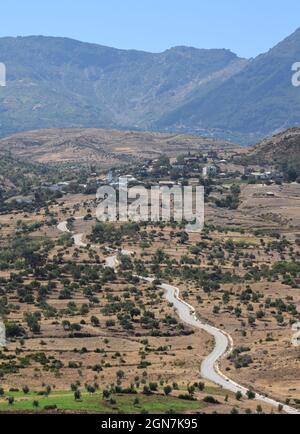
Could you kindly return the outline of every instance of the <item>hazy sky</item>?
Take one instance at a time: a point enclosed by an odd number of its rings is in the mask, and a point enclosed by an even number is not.
[[[250,57],[266,51],[300,26],[300,0],[83,0],[10,0],[1,2],[1,17],[0,36],[37,35],[63,36],[120,48],[132,48],[156,52],[161,51],[176,45],[185,45],[203,48],[229,48],[241,56]]]

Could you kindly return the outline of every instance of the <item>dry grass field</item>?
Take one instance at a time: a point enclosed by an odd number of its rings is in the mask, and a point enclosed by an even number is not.
[[[165,154],[173,157],[189,151],[194,152],[215,149],[234,149],[238,147],[223,141],[179,134],[166,134],[145,132],[121,131],[101,129],[53,129],[49,130],[41,130],[16,134],[10,137],[0,140],[0,149],[12,152],[15,157],[33,162],[46,163],[76,162],[95,164],[100,164],[105,168],[138,162],[147,159],[153,159]]]

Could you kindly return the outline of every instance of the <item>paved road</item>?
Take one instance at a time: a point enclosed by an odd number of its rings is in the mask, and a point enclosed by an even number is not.
[[[87,247],[87,243],[86,245],[82,240],[82,239],[84,235],[85,234],[75,234],[73,237],[74,242],[76,246],[81,247]]]
[[[181,320],[187,324],[205,331],[214,337],[215,341],[215,347],[211,354],[202,362],[201,369],[201,377],[209,380],[219,385],[227,390],[235,393],[240,391],[244,397],[249,390],[231,380],[220,371],[219,364],[220,360],[228,355],[231,351],[233,347],[233,342],[231,337],[225,332],[201,321],[197,317],[194,308],[181,299],[179,289],[173,286],[162,283],[161,288],[166,291],[166,297],[169,302],[173,304],[176,309]],[[256,400],[266,403],[277,408],[283,403],[277,402],[277,401],[259,394],[256,394]],[[292,407],[285,405],[283,405],[283,411],[289,414],[300,414],[300,411]]]
[[[70,231],[67,226],[68,221],[67,223],[67,221],[62,221],[64,222],[60,222],[57,226],[57,229],[61,231],[62,232],[66,233],[70,233]]]
[[[87,245],[82,240],[84,234],[74,234],[72,237],[76,246],[81,247],[86,247]],[[68,222],[66,221],[62,221],[64,222],[60,222],[57,226],[58,230],[65,233],[71,233],[67,226]],[[83,219],[83,217],[75,217],[75,220],[79,220]]]
[[[169,302],[173,304],[181,320],[185,323],[191,326],[205,331],[214,337],[215,342],[215,346],[212,352],[203,361],[201,367],[201,377],[214,383],[233,393],[240,391],[244,397],[249,390],[238,384],[227,377],[220,371],[219,365],[220,361],[228,355],[233,350],[233,341],[230,335],[225,332],[202,321],[198,318],[193,307],[180,298],[180,290],[176,287],[166,284],[162,284],[158,286],[165,291],[165,297]],[[289,414],[300,414],[300,411],[294,408],[267,397],[260,394],[256,394],[256,400],[260,401],[277,408],[283,404],[283,411]],[[115,268],[118,266],[117,254],[106,258],[106,267]],[[82,248],[82,234],[78,234],[73,237],[76,245]],[[67,222],[63,222],[58,225],[58,229],[64,232],[69,232],[66,225]],[[138,278],[152,283],[155,279],[140,277]],[[124,250],[120,252],[124,255],[132,255],[132,252]],[[112,248],[107,250],[113,252]]]

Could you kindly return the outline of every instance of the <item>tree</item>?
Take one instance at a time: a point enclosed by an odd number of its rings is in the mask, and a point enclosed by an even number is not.
[[[75,389],[74,395],[75,401],[79,401],[81,398],[81,393],[79,389],[77,389],[76,391]]]
[[[205,387],[205,383],[201,382],[198,383],[198,388],[200,391],[204,391]]]
[[[181,232],[180,235],[180,244],[186,244],[189,240],[189,235],[185,232]]]
[[[172,387],[169,385],[168,385],[164,387],[164,392],[166,396],[170,395],[170,394],[172,391]]]
[[[241,400],[243,395],[242,395],[241,391],[238,391],[236,394],[236,398],[239,402]]]
[[[34,408],[38,408],[39,406],[39,401],[35,400],[34,400],[32,404]]]
[[[17,324],[13,322],[7,322],[6,324],[5,322],[6,332],[6,337],[9,338],[20,337],[26,334],[23,328]]]
[[[8,401],[9,405],[13,405],[14,404],[14,400],[15,400],[13,396],[9,396],[8,399]]]
[[[247,396],[249,400],[251,400],[255,399],[255,395],[256,396],[254,392],[249,390],[248,392],[247,390]]]
[[[248,317],[248,322],[250,326],[254,326],[256,321],[255,317],[251,316]]]
[[[24,394],[28,394],[29,392],[30,391],[28,386],[26,384],[22,389]]]
[[[109,390],[105,389],[104,388],[102,395],[104,399],[109,399],[110,395],[111,394]]]
[[[100,326],[100,322],[98,318],[96,316],[92,316],[91,318],[91,322],[94,327],[98,327]]]
[[[187,390],[188,390],[188,392],[192,397],[194,395],[195,391],[195,387],[193,386],[189,386]]]
[[[37,312],[33,313],[26,313],[24,314],[24,318],[27,323],[28,326],[32,332],[36,334],[39,333],[40,333],[40,323],[39,325],[40,314]]]
[[[88,393],[93,394],[97,391],[96,390],[94,386],[90,385],[88,385],[86,389],[87,389]]]
[[[257,414],[261,414],[263,411],[262,407],[260,406],[262,405],[258,405],[256,410]]]
[[[118,371],[117,371],[116,375],[119,380],[123,379],[125,376],[125,375],[124,371],[120,370]]]
[[[153,382],[149,383],[150,390],[153,392],[157,391],[158,387],[158,384]]]
[[[238,196],[241,192],[240,186],[237,184],[233,184],[230,188],[231,192],[234,196]]]

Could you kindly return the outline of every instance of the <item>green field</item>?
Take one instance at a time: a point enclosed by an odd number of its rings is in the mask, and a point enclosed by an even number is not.
[[[69,392],[58,391],[51,393],[48,397],[44,396],[40,396],[35,393],[30,393],[25,395],[21,392],[9,392],[0,401],[0,412],[19,411],[30,411],[41,412],[48,406],[56,405],[58,411],[64,411],[85,412],[92,413],[122,413],[131,414],[145,412],[158,414],[170,411],[178,413],[183,413],[191,411],[200,411],[206,405],[200,401],[187,401],[173,397],[168,397],[161,395],[152,395],[148,396],[142,395],[120,395],[116,394],[111,396],[114,402],[112,403],[108,400],[104,400],[100,392],[91,395],[83,392],[80,401],[75,401],[73,393]],[[11,406],[6,399],[11,396],[16,400]],[[34,409],[33,402],[39,401],[39,407]],[[136,397],[140,401],[137,405],[134,404]]]

